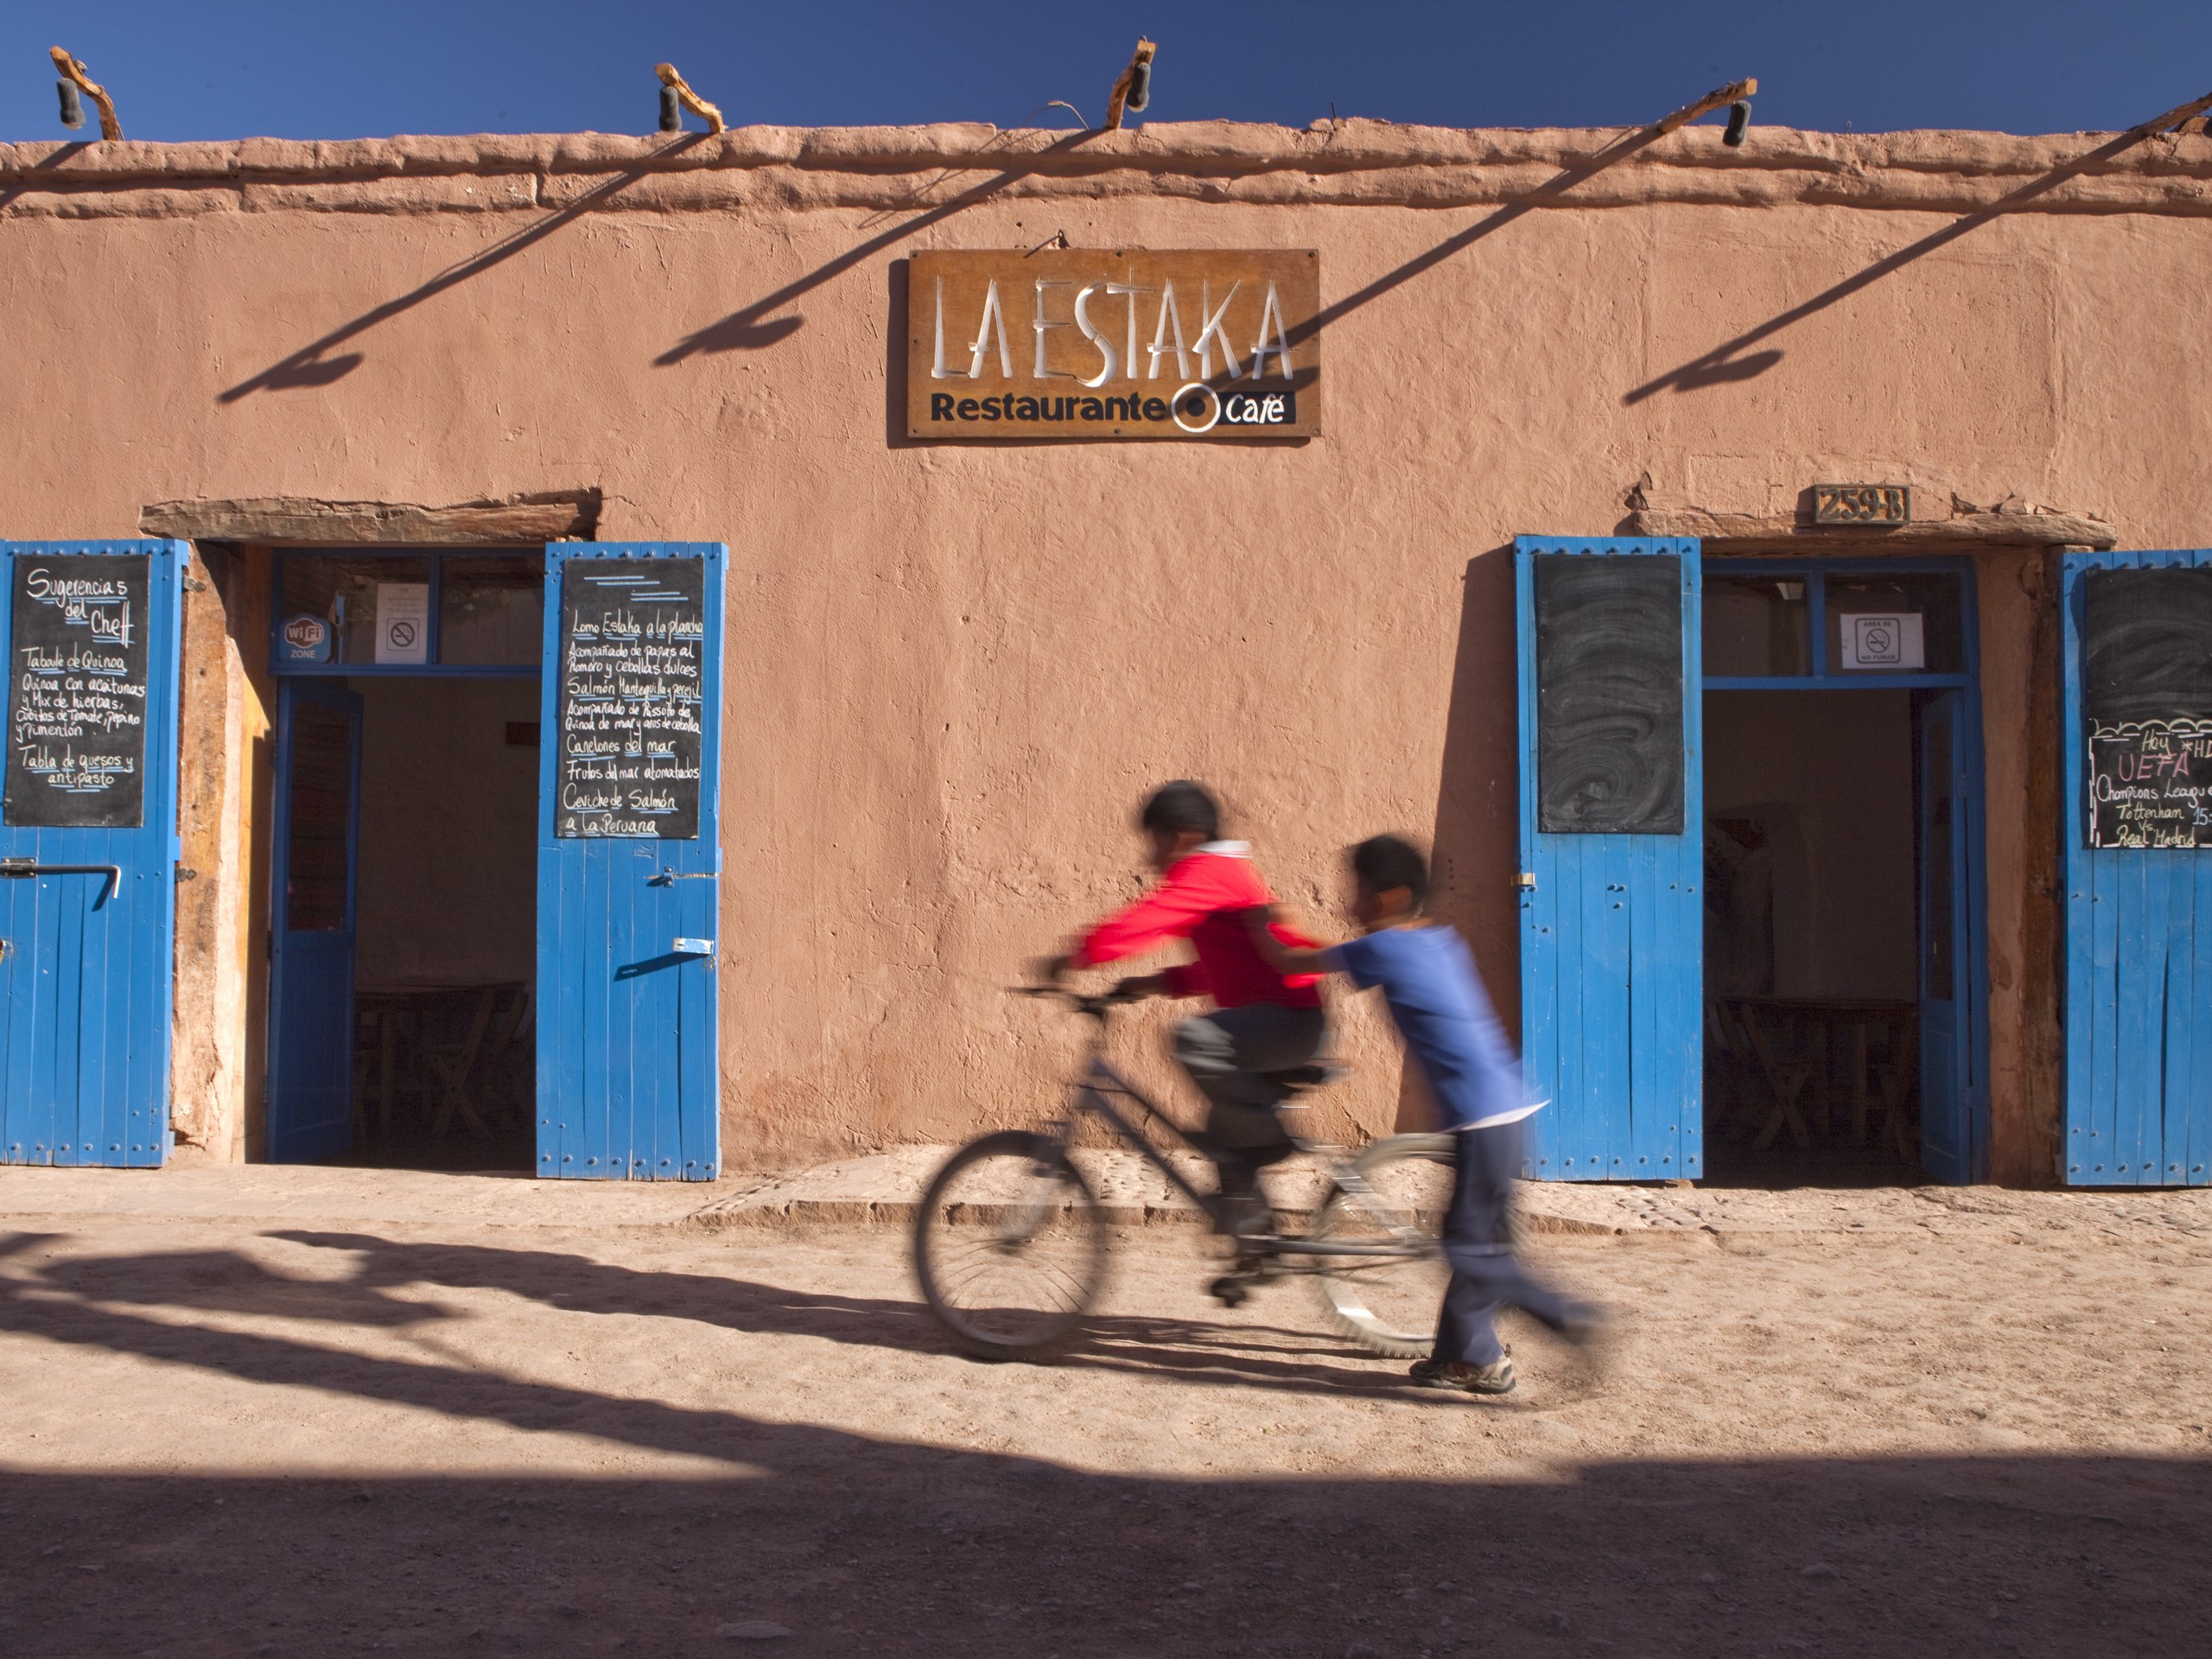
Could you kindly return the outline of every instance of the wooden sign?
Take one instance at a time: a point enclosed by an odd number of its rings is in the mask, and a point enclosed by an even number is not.
[[[1309,250],[1217,251],[1046,250],[1033,251],[956,251],[917,252],[909,264],[907,429],[912,437],[951,440],[1312,437],[1320,432],[1318,252]]]
[[[568,560],[563,568],[556,836],[697,839],[702,752],[704,565],[698,558],[578,559]]]
[[[149,663],[146,629],[150,562],[144,555],[35,556],[26,554],[14,559],[8,747],[4,772],[4,816],[9,826],[133,828],[143,825]]]

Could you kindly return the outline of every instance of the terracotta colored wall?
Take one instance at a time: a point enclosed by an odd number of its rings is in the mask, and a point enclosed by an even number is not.
[[[1146,785],[1182,772],[1211,779],[1294,904],[1329,904],[1338,845],[1382,827],[1435,832],[1447,893],[1510,1018],[1514,998],[1511,535],[1610,531],[1640,474],[1653,500],[1782,513],[1816,479],[1905,480],[1929,509],[2018,494],[2109,517],[2128,546],[2203,541],[2211,351],[2212,138],[2163,139],[2084,170],[2061,166],[2094,142],[1923,134],[1864,140],[1764,130],[1738,155],[1694,129],[1585,178],[1560,172],[1610,135],[1452,133],[1349,124],[1324,131],[1168,127],[1087,141],[982,130],[736,134],[679,147],[607,138],[0,149],[0,283],[10,324],[0,391],[0,530],[16,536],[132,534],[143,503],[207,494],[445,502],[594,484],[607,492],[602,537],[723,538],[732,546],[725,775],[725,1155],[732,1166],[893,1140],[945,1137],[1039,1110],[1068,1034],[999,995],[1022,959],[1137,884],[1128,810]],[[1325,302],[1358,298],[1325,331],[1328,434],[1308,445],[908,446],[899,431],[901,256],[921,246],[1032,246],[1061,232],[1078,245],[1318,246]],[[2037,933],[2027,896],[2036,562],[1981,562],[1991,729],[1991,916],[2002,1171],[2037,1179],[2049,1084],[2033,1077]],[[1351,1017],[1362,1075],[1325,1109],[1386,1128],[1398,1107],[1395,1071],[1364,1011]]]

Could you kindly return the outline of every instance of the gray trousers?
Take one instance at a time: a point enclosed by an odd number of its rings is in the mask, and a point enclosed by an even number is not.
[[[1299,1009],[1270,1003],[1255,1003],[1187,1018],[1175,1027],[1172,1051],[1209,1103],[1202,1147],[1218,1166],[1223,1196],[1246,1202],[1257,1193],[1257,1170],[1282,1158],[1293,1149],[1275,1113],[1284,1092],[1261,1074],[1309,1065],[1321,1055],[1327,1038],[1326,1015],[1321,1009]]]
[[[1443,1302],[1432,1357],[1486,1367],[1504,1353],[1495,1330],[1494,1318],[1502,1306],[1518,1306],[1555,1331],[1565,1327],[1579,1311],[1573,1302],[1530,1277],[1515,1258],[1509,1216],[1514,1179],[1522,1166],[1522,1124],[1515,1122],[1455,1132],[1456,1160],[1453,1191],[1444,1228],[1444,1249],[1452,1270]]]

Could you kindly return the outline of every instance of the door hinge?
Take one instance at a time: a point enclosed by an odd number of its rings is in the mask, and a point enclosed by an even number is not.
[[[1519,874],[1516,883],[1517,888],[1532,891],[1537,887],[1537,878],[1534,872],[1524,872]]]
[[[191,577],[184,577],[181,581],[182,587],[188,591],[195,593],[207,591],[208,584],[206,581]]]

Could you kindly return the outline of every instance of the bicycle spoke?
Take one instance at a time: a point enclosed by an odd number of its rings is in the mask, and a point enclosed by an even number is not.
[[[986,1138],[956,1156],[941,1173],[917,1218],[917,1263],[933,1309],[969,1351],[1000,1357],[1034,1352],[1072,1329],[1095,1298],[1103,1266],[1104,1236],[1094,1204],[1079,1177],[1057,1152],[1042,1156],[1031,1150],[1026,1137],[1009,1135]]]

